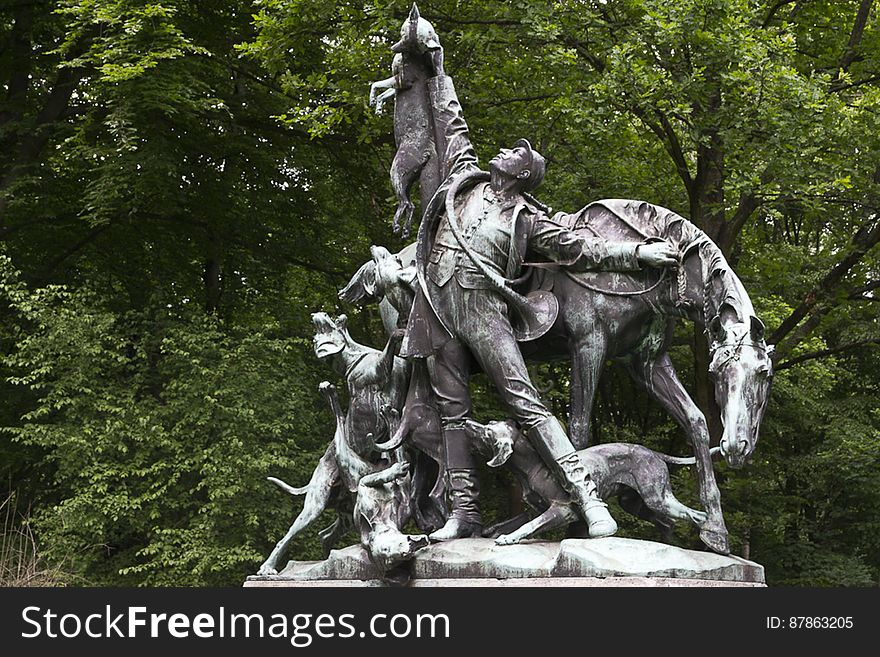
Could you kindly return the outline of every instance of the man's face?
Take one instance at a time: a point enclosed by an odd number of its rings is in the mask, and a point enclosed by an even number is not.
[[[526,168],[528,161],[528,152],[524,147],[520,146],[513,149],[502,149],[489,163],[490,171],[494,170],[510,178],[518,177],[521,172]]]

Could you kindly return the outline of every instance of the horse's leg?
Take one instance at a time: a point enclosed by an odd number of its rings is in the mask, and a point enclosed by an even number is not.
[[[590,429],[592,409],[600,375],[606,356],[606,343],[595,334],[591,334],[589,339],[581,339],[572,350],[571,382],[570,391],[570,424],[569,431],[572,444],[579,450],[588,447],[590,443]]]
[[[714,551],[723,554],[729,554],[728,533],[722,514],[720,497],[711,460],[709,431],[705,417],[690,397],[676,375],[673,365],[667,353],[662,351],[655,359],[651,367],[647,367],[635,357],[627,366],[630,375],[647,390],[671,415],[686,432],[695,454],[701,500],[708,517],[700,526],[700,539]],[[650,382],[645,378],[650,371]]]

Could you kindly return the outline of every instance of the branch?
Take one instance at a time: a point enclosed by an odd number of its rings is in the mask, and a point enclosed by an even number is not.
[[[730,244],[735,243],[739,234],[746,222],[760,205],[758,198],[751,192],[745,192],[741,194],[736,210],[727,227],[728,236]]]
[[[848,299],[855,300],[880,300],[880,298],[874,297],[868,297],[862,296],[866,293],[874,290],[880,288],[880,280],[872,281],[872,282],[851,290]]]
[[[872,83],[880,80],[880,75],[874,75],[867,78],[848,84],[841,84],[839,80],[831,85],[830,90],[832,93],[836,93]]]
[[[880,222],[875,215],[865,223],[851,240],[849,253],[839,262],[814,286],[795,310],[786,318],[769,339],[770,343],[778,344],[805,318],[810,314],[819,303],[831,297],[832,291],[851,270],[880,240]]]
[[[783,7],[789,4],[795,4],[798,0],[778,0],[770,9],[768,13],[761,26],[763,28],[767,28],[777,12]]]
[[[535,101],[540,100],[544,100],[557,97],[561,95],[561,92],[555,92],[523,97],[508,98],[484,105],[487,108],[492,108],[514,103]],[[570,92],[574,94],[578,93],[582,93],[586,90],[580,89]]]
[[[41,274],[39,274],[34,278],[38,281],[44,281],[48,280],[58,267],[71,257],[81,250],[110,228],[112,224],[108,222],[95,227],[80,240],[50,262]]]
[[[833,354],[840,353],[867,345],[876,344],[880,344],[880,338],[871,338],[842,345],[836,347],[808,353],[801,355],[774,366],[775,371],[784,370],[806,361],[822,358]]]
[[[432,22],[441,22],[462,25],[488,25],[511,26],[519,26],[523,24],[520,20],[508,19],[468,19],[456,18],[448,14],[434,13],[421,13],[422,17]]]
[[[846,71],[856,58],[858,48],[861,42],[867,21],[873,4],[873,0],[862,0],[855,20],[846,50],[839,63],[838,68],[842,71]]]
[[[629,109],[659,138],[665,149],[672,159],[689,195],[692,191],[694,182],[675,133],[665,116],[658,110],[653,111],[660,119],[662,124],[657,124],[649,119],[645,110],[633,104]]]

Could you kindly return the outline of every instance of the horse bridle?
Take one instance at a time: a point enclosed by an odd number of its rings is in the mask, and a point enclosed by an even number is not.
[[[739,361],[743,347],[749,347],[759,352],[767,353],[767,347],[753,342],[745,342],[749,331],[745,331],[739,339],[734,341],[728,341],[717,343],[713,343],[710,348],[710,364],[713,360],[718,350],[724,347],[732,347],[731,353],[712,370],[710,372],[719,370],[731,361]]]

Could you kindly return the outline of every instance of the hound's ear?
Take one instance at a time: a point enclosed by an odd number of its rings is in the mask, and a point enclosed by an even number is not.
[[[771,357],[771,358],[775,355],[776,345],[770,344],[768,345],[767,346],[766,351],[767,355]]]
[[[765,327],[763,323],[760,319],[754,316],[750,316],[750,332],[752,340],[756,342],[764,341],[765,331]]]
[[[339,329],[346,331],[347,329],[347,314],[341,314],[336,320],[336,324]]]
[[[420,14],[416,3],[413,3],[409,16],[410,21],[416,22],[420,19]]]
[[[375,295],[376,268],[374,260],[370,260],[363,264],[359,269],[346,286],[346,287],[339,291],[338,295],[340,299],[347,303],[354,303],[362,301],[366,296],[371,297]]]
[[[398,278],[410,287],[414,289],[418,285],[417,276],[417,270],[415,266],[413,266],[402,269]]]
[[[724,342],[726,335],[726,329],[724,328],[720,314],[717,315],[711,320],[708,328],[711,339],[715,342]]]

